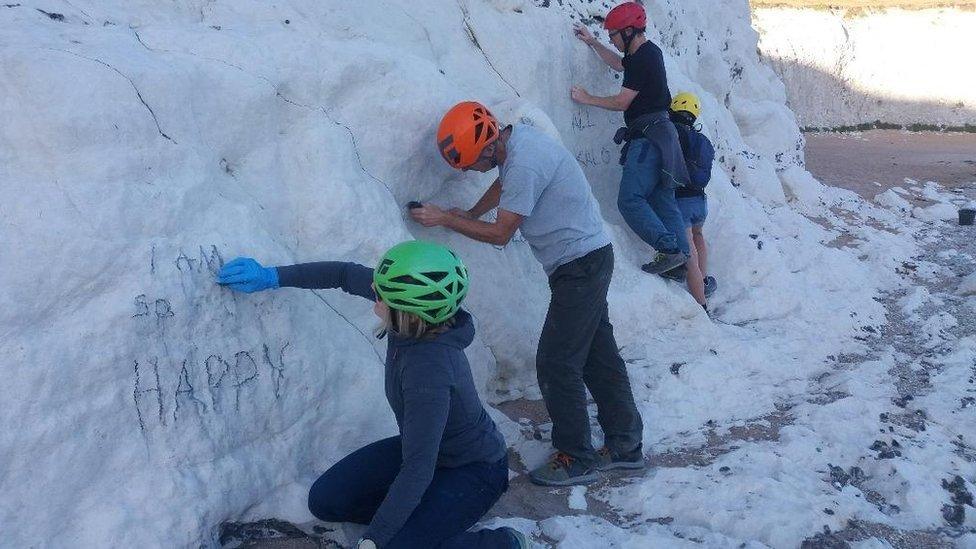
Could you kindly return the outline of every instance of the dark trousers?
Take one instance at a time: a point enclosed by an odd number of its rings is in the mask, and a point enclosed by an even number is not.
[[[474,548],[511,549],[515,542],[508,532],[500,529],[467,532],[494,504],[508,488],[507,457],[495,463],[476,463],[454,468],[437,468],[430,485],[416,508],[402,528],[384,548]],[[400,469],[401,461],[401,442],[398,436],[374,442],[345,457],[325,472],[311,487],[309,495],[309,510],[322,521],[369,524]]]
[[[554,447],[588,465],[596,461],[596,453],[592,444],[586,390],[593,396],[598,408],[597,419],[605,434],[605,444],[614,452],[626,453],[635,450],[642,441],[642,421],[635,404],[625,365],[619,353],[608,314],[607,294],[613,272],[614,258],[612,246],[608,245],[557,268],[548,279],[552,296],[539,344],[536,360],[538,382],[553,425],[552,442]]]

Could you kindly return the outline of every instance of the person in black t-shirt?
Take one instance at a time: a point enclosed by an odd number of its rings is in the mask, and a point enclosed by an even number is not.
[[[612,9],[607,15],[604,25],[615,48],[623,53],[623,57],[601,44],[583,25],[576,25],[575,32],[577,37],[592,48],[606,64],[615,70],[624,72],[623,84],[617,95],[606,97],[593,96],[579,86],[572,87],[571,96],[575,102],[616,111],[622,111],[629,130],[618,202],[618,207],[625,221],[638,236],[657,251],[653,260],[641,267],[648,273],[659,274],[684,264],[689,257],[689,246],[682,216],[674,196],[674,188],[688,184],[688,176],[677,134],[667,115],[671,102],[662,50],[645,37],[646,17],[643,7],[635,2],[627,2]]]

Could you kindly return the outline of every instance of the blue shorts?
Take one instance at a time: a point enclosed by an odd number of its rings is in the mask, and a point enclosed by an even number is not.
[[[699,226],[703,225],[708,215],[707,200],[706,196],[702,195],[701,196],[685,197],[681,197],[677,198],[677,203],[683,218],[685,227]]]

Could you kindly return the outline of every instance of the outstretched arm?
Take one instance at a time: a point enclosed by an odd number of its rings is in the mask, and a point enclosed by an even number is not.
[[[277,267],[280,282],[280,286],[310,289],[329,289],[338,288],[347,293],[375,301],[376,297],[372,287],[373,269],[354,263],[325,261]]]
[[[424,207],[412,209],[411,214],[415,221],[427,227],[442,226],[476,240],[494,245],[503,246],[507,244],[523,221],[524,217],[500,208],[495,222],[486,222],[444,211],[433,205],[425,205]]]
[[[622,61],[622,57],[608,48],[596,39],[584,25],[577,24],[574,29],[574,33],[578,38],[589,46],[597,53],[601,60],[614,70],[619,72],[623,71]]]
[[[499,203],[502,190],[500,178],[496,179],[479,200],[468,212],[474,219],[478,219],[489,211],[497,207]]]
[[[339,288],[348,293],[375,301],[375,294],[372,288],[372,269],[354,263],[334,262],[320,262],[278,267],[265,267],[252,258],[238,257],[222,266],[217,276],[217,283],[237,291],[248,293],[285,286],[309,289]]]
[[[592,95],[582,88],[578,86],[574,86],[571,90],[571,96],[573,100],[579,103],[598,107],[613,111],[625,111],[636,97],[638,92],[625,87],[622,87],[619,93],[613,96],[601,97]]]

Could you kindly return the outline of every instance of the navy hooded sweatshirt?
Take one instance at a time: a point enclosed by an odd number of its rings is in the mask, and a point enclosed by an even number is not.
[[[364,535],[382,547],[400,530],[425,493],[437,467],[457,467],[478,462],[495,463],[506,455],[505,441],[485,410],[476,389],[464,350],[473,340],[475,330],[470,314],[462,309],[455,316],[455,323],[450,329],[433,337],[420,340],[389,335],[385,366],[385,393],[398,423],[402,445],[402,467]],[[339,262],[317,262],[277,267],[280,285],[308,289],[340,288],[347,293],[375,301],[376,297],[372,288],[373,270],[359,264]]]

